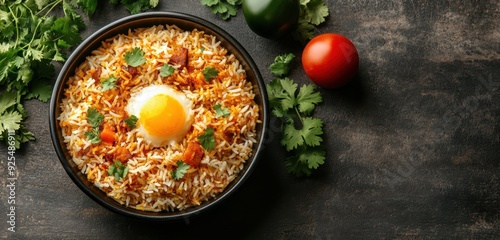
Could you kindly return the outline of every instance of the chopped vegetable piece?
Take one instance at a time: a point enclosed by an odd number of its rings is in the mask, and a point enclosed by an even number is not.
[[[137,67],[145,63],[146,61],[147,60],[143,57],[145,53],[144,52],[144,51],[139,48],[135,47],[137,48],[134,48],[130,51],[126,52],[124,57],[127,64],[133,67]]]
[[[176,169],[172,171],[172,178],[175,180],[181,179],[190,167],[190,165],[189,165],[184,162],[180,160],[176,162],[177,166]]]
[[[200,136],[198,138],[203,148],[208,151],[213,149],[215,148],[214,129],[212,128],[207,128],[204,133]]]
[[[114,128],[108,124],[104,124],[103,130],[101,131],[100,135],[100,139],[104,142],[112,144],[116,139],[116,134]]]
[[[203,69],[203,73],[204,77],[207,82],[211,82],[214,78],[218,76],[219,72],[216,68],[210,66]]]
[[[183,161],[193,167],[198,167],[200,163],[204,153],[204,150],[200,144],[196,142],[189,142],[183,155]]]
[[[226,108],[221,108],[223,107],[219,104],[215,104],[217,105],[214,105],[214,109],[216,114],[216,118],[223,116],[221,117],[226,117],[230,115],[230,110]]]

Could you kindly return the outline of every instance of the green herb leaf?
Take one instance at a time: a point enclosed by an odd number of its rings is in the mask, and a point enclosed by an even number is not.
[[[198,138],[203,148],[208,151],[214,149],[215,147],[215,146],[214,129],[212,128],[207,128],[204,133],[205,134],[200,135]]]
[[[290,69],[290,65],[292,61],[295,57],[295,55],[291,53],[283,55],[281,55],[276,57],[274,61],[269,67],[269,69],[273,75],[281,77],[281,76],[286,75],[289,73]]]
[[[242,0],[201,0],[200,3],[205,6],[209,7],[212,13],[217,15],[222,18],[221,19],[225,20],[229,20],[232,17],[236,16],[237,13],[240,5],[242,4]]]
[[[108,168],[108,175],[110,176],[114,176],[116,181],[118,181],[126,177],[127,173],[128,175],[129,168],[128,166],[123,164],[121,161],[117,160]]]
[[[221,117],[226,117],[230,115],[230,113],[229,109],[225,108],[221,108],[223,107],[219,104],[215,104],[217,105],[214,105],[214,109],[216,114],[216,118],[220,117],[223,116]]]
[[[160,69],[160,76],[165,77],[167,77],[174,73],[175,69],[175,68],[168,64],[164,64]]]
[[[298,86],[292,79],[286,78],[281,79],[273,79],[266,87],[270,105],[273,114],[282,120],[282,130],[283,134],[280,143],[292,155],[284,161],[288,171],[298,176],[309,176],[313,170],[317,168],[324,163],[326,153],[322,148],[323,122],[320,118],[308,117],[322,100],[321,94],[314,91],[314,85],[303,84],[297,92]]]
[[[100,125],[104,119],[104,115],[99,112],[96,108],[95,108],[92,107],[87,110],[87,119],[92,127],[93,128],[99,128]]]
[[[211,82],[214,78],[218,76],[219,72],[216,68],[209,66],[210,67],[205,67],[202,72],[206,81],[209,82]]]
[[[107,78],[102,78],[100,81],[100,82],[102,86],[102,91],[106,91],[114,88],[115,86],[116,88],[116,82],[120,79],[112,75]]]
[[[175,180],[181,179],[190,167],[190,165],[185,163],[185,162],[180,160],[175,164],[177,165],[176,169],[172,171],[172,178]]]
[[[316,26],[320,25],[321,23],[325,22],[326,18],[329,14],[328,6],[324,2],[324,0],[300,0],[300,15],[298,23],[296,29],[292,34],[293,38],[299,42],[304,44],[309,40],[313,38],[315,34],[314,31]]]
[[[143,57],[145,53],[144,52],[143,50],[137,47],[135,48],[134,48],[130,51],[126,52],[124,58],[128,65],[133,67],[137,67],[145,63],[146,61],[147,60]]]
[[[311,113],[314,109],[316,105],[322,102],[322,97],[320,93],[318,92],[314,92],[314,85],[310,84],[308,85],[306,84],[301,87],[297,96],[297,102],[299,111],[307,115]]]
[[[138,119],[135,115],[131,115],[131,116],[124,120],[127,125],[130,129],[134,129],[136,126],[136,122],[137,124]]]
[[[98,130],[99,129],[93,129],[90,131],[85,132],[85,135],[88,140],[93,144],[101,143],[100,134]]]
[[[86,136],[88,140],[90,140],[92,144],[96,144],[101,142],[99,128],[100,125],[104,119],[104,115],[103,115],[95,108],[89,108],[87,111],[87,120],[91,126],[92,130],[86,132],[85,135]]]

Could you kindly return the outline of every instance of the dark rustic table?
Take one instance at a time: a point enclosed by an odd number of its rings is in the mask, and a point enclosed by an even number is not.
[[[118,239],[122,238],[223,239],[487,239],[500,239],[500,96],[500,1],[453,1],[381,1],[327,0],[331,17],[316,31],[340,33],[350,38],[358,48],[360,59],[359,77],[355,82],[339,90],[320,90],[325,100],[314,113],[325,121],[325,142],[328,149],[326,162],[310,178],[296,178],[286,172],[283,160],[285,155],[276,136],[268,145],[255,171],[240,189],[216,209],[178,223],[152,223],[129,219],[111,212],[97,204],[77,188],[62,168],[51,143],[48,122],[48,104],[35,101],[25,103],[29,113],[28,127],[37,137],[37,141],[26,144],[16,154],[16,233],[7,231],[8,212],[7,147],[0,144],[0,179],[1,191],[0,238],[37,239]],[[272,78],[267,68],[276,55],[292,52],[297,56],[301,55],[301,46],[292,42],[267,40],[256,35],[246,26],[241,10],[231,21],[222,21],[197,0],[162,1],[156,10],[181,12],[195,15],[215,23],[230,33],[251,53],[267,83]],[[84,38],[109,22],[128,15],[124,8],[111,6],[97,11],[90,20],[86,19],[87,28]],[[291,77],[301,84],[309,81],[301,68],[296,67]],[[272,120],[271,131],[277,134],[276,122]]]

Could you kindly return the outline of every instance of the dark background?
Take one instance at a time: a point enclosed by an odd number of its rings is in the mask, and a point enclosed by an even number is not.
[[[0,219],[0,238],[61,239],[173,238],[226,239],[500,239],[500,105],[500,1],[415,1],[327,0],[330,12],[327,22],[317,29],[317,33],[332,32],[343,34],[354,42],[361,57],[358,80],[339,90],[320,90],[325,101],[316,109],[315,115],[325,121],[324,138],[328,150],[326,162],[310,178],[297,178],[287,173],[283,161],[286,153],[280,146],[276,122],[272,119],[270,131],[276,134],[267,147],[255,171],[239,190],[215,209],[179,223],[150,223],[126,218],[104,209],[80,191],[63,170],[51,144],[48,121],[49,104],[33,101],[25,103],[29,114],[28,127],[37,137],[37,141],[26,144],[16,152],[18,180],[16,184],[16,233],[7,232],[7,146],[0,145],[1,200]],[[197,0],[162,1],[156,10],[189,13],[215,23],[234,36],[251,53],[267,83],[273,78],[267,69],[275,56],[291,52],[300,60],[302,47],[290,40],[277,41],[261,38],[248,29],[241,11],[229,21],[220,20]],[[86,19],[87,29],[83,34],[84,38],[114,20],[129,15],[124,8],[102,4],[91,19]],[[291,77],[300,84],[309,82],[298,61]]]

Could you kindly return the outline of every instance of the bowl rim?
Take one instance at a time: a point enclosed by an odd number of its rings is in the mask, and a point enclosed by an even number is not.
[[[213,208],[232,194],[246,181],[255,167],[265,147],[265,139],[269,121],[269,104],[264,81],[256,64],[248,52],[238,41],[222,28],[202,18],[189,14],[172,11],[157,11],[141,13],[124,17],[113,21],[100,28],[85,39],[75,48],[65,62],[58,74],[51,96],[49,110],[49,120],[51,139],[57,155],[64,169],[72,180],[85,194],[105,208],[113,212],[137,219],[157,221],[185,220]],[[62,93],[67,80],[66,76],[68,71],[73,70],[83,61],[79,60],[83,51],[88,51],[89,46],[99,45],[101,41],[114,36],[118,33],[126,32],[132,27],[125,27],[127,23],[135,21],[144,21],[148,19],[163,19],[157,24],[145,24],[145,26],[152,26],[160,24],[178,24],[172,23],[167,23],[168,19],[178,19],[200,27],[205,31],[208,30],[217,37],[219,41],[224,41],[224,45],[229,45],[237,51],[242,58],[238,60],[254,73],[255,79],[254,90],[258,89],[261,101],[259,105],[262,116],[261,134],[257,140],[254,154],[245,162],[245,168],[224,190],[200,205],[187,208],[188,209],[165,212],[140,211],[121,204],[105,194],[106,199],[96,194],[95,189],[104,193],[85,178],[83,181],[77,174],[83,174],[71,166],[69,155],[60,135],[60,129],[56,115],[62,98]],[[95,187],[94,191],[90,187]]]

